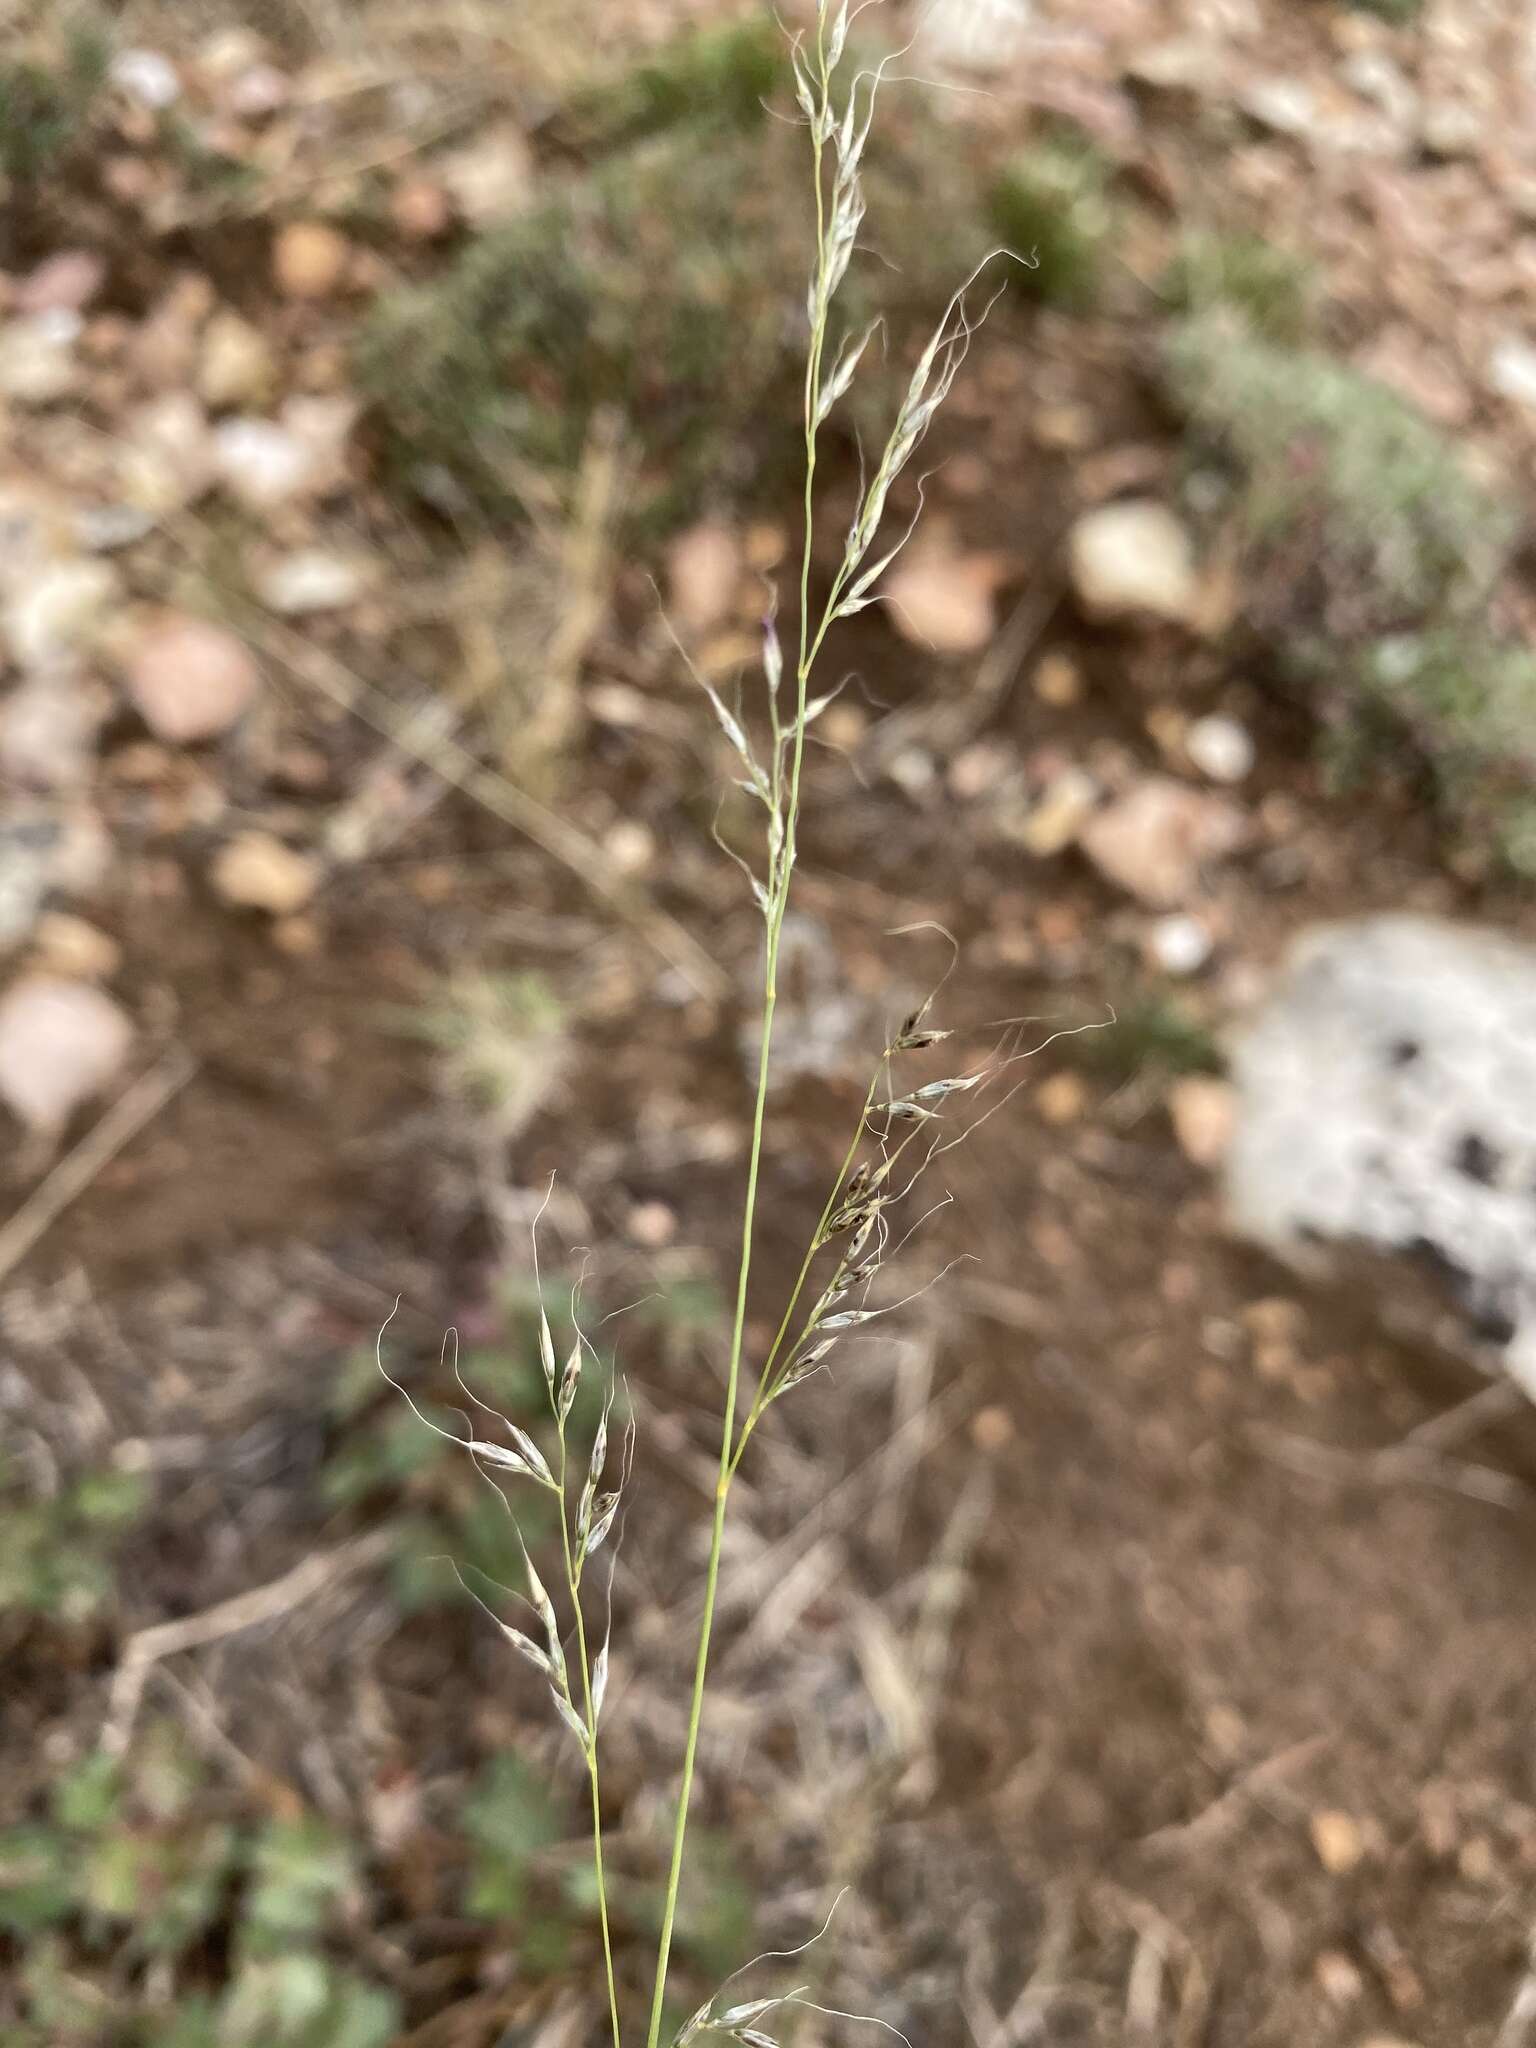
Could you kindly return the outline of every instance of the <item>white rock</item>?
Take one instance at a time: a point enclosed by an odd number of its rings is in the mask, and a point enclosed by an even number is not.
[[[80,548],[93,553],[109,553],[135,544],[153,531],[156,522],[153,514],[145,508],[128,504],[104,504],[77,508],[72,522],[74,537]]]
[[[924,61],[979,74],[996,74],[1011,65],[1023,50],[1034,11],[1033,0],[927,0],[918,19],[916,46]]]
[[[1472,1357],[1491,1342],[1528,1393],[1536,1387],[1536,948],[1497,932],[1401,913],[1313,927],[1297,938],[1266,1000],[1247,1020],[1231,1051],[1238,1116],[1225,1176],[1228,1213],[1236,1229],[1304,1267],[1318,1244],[1362,1243],[1383,1253],[1431,1254],[1464,1311],[1459,1337]]]
[[[210,879],[216,892],[227,902],[240,907],[258,909],[275,916],[291,915],[311,901],[322,875],[315,858],[296,851],[268,833],[253,831],[238,835],[220,849],[211,866]]]
[[[37,669],[88,643],[120,588],[117,573],[104,561],[63,559],[46,564],[33,576],[20,582],[4,603],[2,628],[12,659],[23,669]]]
[[[1488,384],[1495,393],[1523,406],[1536,408],[1536,348],[1516,335],[1506,334],[1493,345],[1488,361]]]
[[[1188,622],[1196,610],[1199,592],[1191,539],[1183,525],[1165,506],[1150,500],[1125,500],[1091,510],[1077,519],[1069,536],[1069,567],[1077,602],[1087,616],[1097,620],[1140,614],[1171,621]]]
[[[224,95],[224,103],[228,111],[240,120],[262,121],[287,106],[292,98],[293,84],[288,74],[269,63],[259,61],[228,81]]]
[[[102,719],[102,708],[79,675],[68,666],[28,675],[0,700],[0,775],[25,787],[53,791],[80,786],[88,777],[93,760],[93,744]]]
[[[1181,36],[1140,48],[1131,55],[1124,72],[1128,81],[1153,93],[1203,99],[1215,96],[1221,89],[1224,76],[1220,46],[1207,37]]]
[[[278,558],[255,579],[256,595],[273,610],[284,615],[304,615],[346,608],[364,594],[372,581],[371,564],[362,558],[345,556],[317,548],[296,551]]]
[[[1190,762],[1210,780],[1225,784],[1234,784],[1243,780],[1251,773],[1255,760],[1255,745],[1247,729],[1236,720],[1220,714],[1213,714],[1193,721],[1185,735],[1184,746]]]
[[[159,515],[191,506],[211,487],[216,475],[214,444],[203,408],[187,391],[169,391],[132,408],[122,423],[118,472],[119,486],[132,511]]]
[[[355,403],[348,399],[315,397],[289,399],[278,420],[242,415],[221,421],[213,432],[215,462],[219,479],[231,496],[251,510],[268,511],[298,500],[311,500],[324,495],[344,480],[346,443],[358,412]]]
[[[1209,928],[1201,919],[1186,913],[1171,913],[1154,921],[1146,935],[1146,951],[1153,964],[1169,975],[1183,977],[1196,973],[1209,962],[1213,949],[1213,940]]]
[[[464,217],[474,226],[485,226],[523,211],[530,202],[533,184],[533,157],[523,133],[508,125],[489,130],[473,142],[440,159],[434,167]]]
[[[75,386],[79,372],[74,349],[82,326],[78,313],[65,309],[56,309],[9,321],[0,331],[0,395],[24,406],[45,406],[69,394]]]
[[[76,1108],[107,1088],[121,1070],[133,1042],[133,1026],[124,1010],[104,993],[81,982],[39,975],[18,982],[0,998],[0,1098],[31,1132],[58,1133]]]
[[[1420,143],[1427,154],[1444,162],[1475,156],[1483,145],[1488,132],[1488,120],[1474,107],[1462,102],[1437,102],[1424,108],[1419,130]]]
[[[1359,49],[1348,54],[1339,66],[1341,79],[1358,95],[1376,105],[1394,122],[1405,127],[1415,120],[1419,103],[1417,92],[1394,59],[1383,50]]]
[[[1318,113],[1316,98],[1309,86],[1301,80],[1275,76],[1257,76],[1244,87],[1238,98],[1239,107],[1258,125],[1275,133],[1292,138],[1304,138],[1312,134],[1317,125]]]
[[[194,616],[170,613],[162,616],[141,632],[131,650],[124,682],[129,696],[155,737],[177,744],[205,740],[227,731],[251,706],[259,692],[262,677],[246,645],[224,629]]]
[[[1081,849],[1102,874],[1135,898],[1156,908],[1177,908],[1186,902],[1199,886],[1203,866],[1232,851],[1247,833],[1245,815],[1228,801],[1166,777],[1150,775],[1089,820],[1078,836]]]
[[[130,48],[119,52],[112,62],[110,72],[112,82],[142,106],[152,111],[164,111],[180,97],[181,85],[177,70],[162,53],[144,48]]]
[[[307,494],[313,470],[310,454],[297,437],[273,420],[243,416],[224,420],[213,429],[213,459],[218,480],[233,498],[250,510],[272,510]]]

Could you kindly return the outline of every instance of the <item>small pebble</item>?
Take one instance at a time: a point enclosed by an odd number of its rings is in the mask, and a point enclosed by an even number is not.
[[[130,48],[119,52],[112,62],[110,72],[112,82],[142,107],[152,112],[162,111],[174,104],[181,94],[180,80],[175,68],[162,53],[144,48]]]
[[[1014,1439],[1016,1432],[1013,1420],[1007,1409],[996,1405],[991,1405],[978,1410],[969,1425],[972,1442],[978,1450],[992,1456],[1005,1448]]]
[[[1057,708],[1071,707],[1080,701],[1083,693],[1083,682],[1081,672],[1074,660],[1064,652],[1053,651],[1042,656],[1034,671],[1032,685],[1035,694],[1042,702]]]
[[[285,918],[304,907],[311,900],[320,881],[320,867],[313,857],[294,850],[270,834],[254,830],[237,835],[219,850],[210,868],[210,879],[215,890],[228,904],[260,910]]]
[[[42,1133],[59,1131],[76,1108],[110,1084],[127,1059],[133,1038],[132,1023],[120,1006],[102,992],[77,981],[34,974],[13,985],[0,1000],[0,1098],[29,1130]]]
[[[632,1242],[646,1249],[660,1250],[673,1241],[677,1230],[677,1218],[675,1212],[664,1202],[654,1200],[634,1205],[626,1220],[626,1232]]]
[[[1173,1083],[1168,1092],[1168,1108],[1176,1139],[1185,1155],[1194,1165],[1210,1169],[1220,1163],[1232,1142],[1236,1116],[1236,1097],[1229,1083],[1205,1076],[1185,1076]]]
[[[405,239],[413,241],[432,241],[446,233],[452,225],[453,209],[449,196],[442,186],[426,179],[410,178],[396,184],[390,196],[390,215],[395,228]]]
[[[1184,734],[1184,749],[1192,765],[1211,780],[1225,784],[1237,783],[1246,778],[1254,766],[1255,749],[1252,737],[1244,726],[1228,716],[1213,714],[1194,721]]]
[[[346,608],[362,596],[370,581],[367,563],[319,548],[302,550],[280,557],[254,579],[257,596],[274,611],[285,616],[309,615]]]
[[[121,949],[112,938],[84,919],[69,913],[50,911],[39,919],[32,938],[39,964],[47,970],[70,980],[99,981],[109,979],[121,965]]]
[[[1035,1101],[1041,1117],[1052,1126],[1063,1126],[1081,1118],[1087,1106],[1087,1091],[1081,1077],[1066,1071],[1050,1076],[1036,1092]]]
[[[1130,499],[1107,504],[1081,515],[1069,533],[1068,550],[1071,579],[1080,610],[1091,620],[1107,620],[1136,614],[1186,624],[1192,622],[1200,593],[1191,539],[1185,527],[1167,507],[1153,500]]]
[[[1213,949],[1213,939],[1208,927],[1197,917],[1180,912],[1157,919],[1146,934],[1146,950],[1151,962],[1167,974],[1182,977],[1197,973],[1210,959]]]
[[[261,687],[261,673],[246,646],[225,629],[189,615],[168,614],[141,633],[130,656],[125,679],[128,695],[156,738],[179,745],[213,738],[231,728],[253,703]]]
[[[1314,1813],[1309,1824],[1309,1833],[1319,1861],[1331,1875],[1344,1875],[1356,1868],[1365,1854],[1365,1842],[1359,1823],[1347,1813],[1333,1808]]]
[[[273,251],[273,277],[279,291],[285,297],[302,301],[322,299],[333,294],[340,285],[350,263],[351,245],[338,231],[323,222],[303,221],[287,224],[278,235]]]

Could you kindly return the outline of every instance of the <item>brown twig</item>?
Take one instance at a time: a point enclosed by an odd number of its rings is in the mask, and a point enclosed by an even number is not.
[[[615,872],[599,847],[574,827],[474,757],[473,753],[450,736],[421,733],[371,684],[331,654],[274,621],[251,612],[246,618],[251,637],[295,676],[391,739],[397,746],[566,866],[593,892],[638,929],[660,955],[679,971],[698,994],[714,1000],[723,994],[728,982],[719,967],[683,927],[653,904],[638,897],[634,887]]]
[[[112,1680],[102,1744],[110,1754],[120,1754],[126,1748],[148,1673],[162,1659],[282,1617],[338,1581],[372,1565],[387,1553],[394,1538],[388,1530],[375,1530],[328,1551],[310,1555],[279,1578],[194,1614],[144,1628],[129,1635]]]
[[[169,1051],[154,1068],[133,1082],[72,1149],[55,1166],[0,1229],[0,1280],[7,1276],[35,1246],[66,1208],[89,1187],[102,1170],[167,1104],[192,1076],[196,1063],[182,1047]]]
[[[1328,1737],[1319,1734],[1298,1742],[1260,1761],[1239,1777],[1211,1803],[1186,1821],[1166,1825],[1143,1837],[1139,1846],[1143,1851],[1157,1856],[1209,1850],[1235,1829],[1255,1805],[1262,1805],[1266,1794],[1319,1753],[1327,1745]]]

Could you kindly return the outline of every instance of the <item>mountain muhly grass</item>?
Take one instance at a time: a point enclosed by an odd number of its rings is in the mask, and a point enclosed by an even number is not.
[[[1030,1052],[1014,1019],[993,1054],[975,1069],[907,1088],[895,1086],[896,1060],[931,1049],[952,1035],[928,1022],[937,989],[889,1036],[745,1410],[740,1416],[748,1292],[753,1265],[780,948],[796,859],[806,734],[834,694],[811,697],[810,679],[831,626],[876,602],[878,582],[912,535],[917,519],[879,553],[888,499],[953,383],[979,322],[966,304],[984,263],[954,295],[917,361],[878,463],[865,481],[825,603],[812,615],[811,582],[819,436],[833,409],[848,392],[879,323],[843,337],[829,363],[834,308],[866,213],[859,172],[886,66],[856,74],[843,94],[838,77],[850,27],[849,0],[820,0],[814,33],[790,44],[795,90],[812,145],[816,226],[804,385],[804,534],[799,576],[799,629],[789,693],[773,606],[764,622],[762,658],[770,745],[760,757],[743,723],[701,678],[720,725],[744,772],[735,785],[765,816],[765,872],[746,871],[764,925],[762,1025],[703,1605],[645,2047],[658,2048],[682,1873],[729,1498],[746,1446],[771,1405],[822,1368],[842,1339],[904,1304],[868,1305],[873,1284],[892,1251],[892,1220],[929,1167],[1007,1100],[1013,1087],[953,1135],[943,1116],[949,1103],[979,1094]],[[539,1350],[553,1427],[552,1460],[525,1431],[480,1400],[453,1369],[467,1400],[499,1423],[510,1442],[453,1435],[416,1410],[422,1421],[464,1447],[499,1494],[498,1474],[552,1494],[561,1532],[560,1572],[566,1625],[519,1535],[534,1634],[492,1617],[514,1650],[544,1675],[556,1710],[580,1750],[590,1787],[595,1881],[613,2048],[624,2048],[604,1862],[598,1732],[609,1672],[610,1574],[601,1644],[587,1613],[584,1575],[615,1527],[632,1460],[632,1424],[611,1444],[612,1379],[584,1473],[567,1454],[567,1428],[584,1368],[598,1358],[576,1320],[572,1348],[560,1362],[548,1316],[539,1308]],[[762,2024],[777,2010],[813,2002],[797,1990],[728,2004],[716,1993],[679,2029],[672,2048],[707,2034],[750,2048],[777,2048]]]

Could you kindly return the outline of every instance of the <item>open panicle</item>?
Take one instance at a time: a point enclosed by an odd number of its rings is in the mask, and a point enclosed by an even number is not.
[[[917,1297],[880,1301],[875,1291],[907,1241],[947,1196],[897,1228],[892,1222],[933,1163],[993,1111],[966,1112],[1032,1048],[1007,1035],[990,1056],[948,1075],[897,1085],[897,1064],[949,1040],[952,1031],[929,1020],[959,949],[941,926],[912,925],[903,932],[934,931],[950,945],[950,964],[926,998],[906,1015],[881,1050],[836,1174],[746,1401],[743,1380],[781,951],[795,873],[808,729],[842,686],[811,693],[811,678],[832,625],[877,600],[881,579],[909,540],[923,503],[892,544],[880,545],[891,496],[949,393],[987,306],[971,304],[985,261],[955,293],[919,352],[879,458],[866,470],[836,568],[819,606],[812,603],[821,429],[858,380],[881,322],[832,333],[867,213],[862,164],[892,58],[843,78],[854,11],[845,0],[819,0],[814,26],[789,45],[795,98],[809,136],[817,231],[807,292],[803,402],[804,504],[793,653],[779,633],[779,593],[770,586],[759,653],[767,745],[753,738],[760,712],[727,702],[672,637],[732,755],[734,788],[763,816],[762,856],[748,861],[716,831],[716,840],[744,871],[763,921],[760,1033],[703,1600],[651,1992],[646,2048],[659,2048],[709,1667],[728,1503],[740,1461],[763,1415],[783,1395],[821,1370],[840,1345]],[[592,1846],[613,2047],[622,2048],[621,2013],[611,1945],[597,1738],[610,1679],[611,1569],[599,1648],[592,1655],[584,1570],[612,1542],[633,1464],[633,1421],[625,1421],[617,1475],[610,1471],[615,1383],[608,1375],[591,1444],[577,1457],[570,1430],[584,1381],[604,1371],[571,1306],[575,1337],[561,1365],[540,1282],[537,1237],[543,1206],[533,1226],[538,1358],[549,1405],[547,1449],[505,1416],[498,1435],[453,1436],[429,1419],[393,1379],[422,1420],[470,1452],[477,1466],[528,1479],[557,1496],[562,1576],[553,1595],[523,1548],[534,1634],[494,1617],[513,1651],[543,1673],[558,1714],[580,1745],[591,1791]],[[799,2007],[826,2013],[799,1990],[727,2003],[717,1993],[674,2036],[677,2047],[708,2034],[754,2048],[777,2048],[775,2016]],[[455,1347],[453,1376],[475,1409],[492,1413],[460,1376]]]

